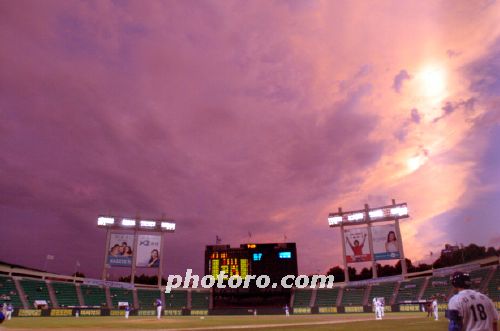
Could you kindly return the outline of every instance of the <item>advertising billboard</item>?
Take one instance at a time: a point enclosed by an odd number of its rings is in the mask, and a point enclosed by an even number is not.
[[[346,250],[346,257],[347,263],[364,262],[371,261],[372,259],[370,252],[368,241],[368,231],[366,227],[360,228],[344,229],[344,242]]]
[[[132,248],[134,240],[134,234],[111,233],[110,237],[108,256],[108,261],[107,261],[110,266],[127,267],[132,267],[133,252]]]
[[[144,235],[140,234],[138,238],[137,256],[136,265],[137,267],[156,268],[160,267],[160,253],[161,235]]]
[[[400,255],[399,242],[396,233],[395,224],[385,224],[387,225],[376,226],[372,227],[372,236],[374,256],[375,260],[382,260],[399,259]]]

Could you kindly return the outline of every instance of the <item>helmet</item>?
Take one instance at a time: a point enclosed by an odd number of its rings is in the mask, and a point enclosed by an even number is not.
[[[470,275],[467,273],[459,272],[455,272],[450,278],[451,283],[453,287],[458,288],[462,288],[466,289],[470,288],[472,283],[471,280]]]

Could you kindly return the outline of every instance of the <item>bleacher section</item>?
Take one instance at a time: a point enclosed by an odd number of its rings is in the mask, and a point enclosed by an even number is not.
[[[207,309],[209,308],[210,296],[210,292],[206,291],[195,291],[191,292],[191,300],[192,308],[195,309]]]
[[[56,295],[57,301],[60,307],[75,306],[80,306],[76,290],[74,283],[51,282],[53,288]]]
[[[429,279],[428,284],[423,294],[421,299],[426,300],[430,300],[437,296],[439,301],[446,300],[451,290],[451,285],[449,280],[449,276],[445,277],[436,277],[434,276]]]
[[[304,289],[305,290],[296,290],[295,293],[294,298],[293,307],[309,307],[312,293],[312,290],[308,290]]]
[[[22,308],[23,306],[20,298],[17,291],[14,281],[11,277],[5,276],[0,276],[0,302],[5,303],[10,303],[16,308]]]
[[[491,270],[490,268],[481,268],[483,269],[478,269],[471,272],[470,271],[470,275],[472,283],[472,289],[479,290],[481,289],[488,275]]]
[[[488,295],[493,301],[500,302],[500,265],[496,270],[487,287],[487,293]]]
[[[34,308],[34,300],[46,300],[47,304],[52,308],[52,304],[46,283],[42,280],[27,279],[19,280],[24,291],[30,308]]]
[[[177,309],[186,308],[187,306],[187,291],[183,290],[178,290],[180,291],[172,291],[169,293],[165,293],[165,302],[166,300],[165,307],[166,309],[173,308],[179,308]]]
[[[316,302],[316,306],[321,307],[332,307],[336,306],[336,304],[339,292],[339,289],[340,288],[336,287],[332,289],[318,289],[317,291]]]
[[[383,297],[385,300],[385,305],[389,305],[395,293],[396,282],[383,282],[385,283],[380,283],[372,286],[370,294],[370,297],[368,301],[370,303],[372,302],[372,298],[377,297]]]
[[[418,299],[418,295],[425,281],[425,278],[416,278],[409,281],[407,281],[401,282],[396,301],[396,303],[399,302],[407,300],[416,300]]]
[[[155,300],[160,298],[161,294],[159,290],[154,290],[138,289],[137,292],[139,303],[140,310],[141,309],[154,309],[155,307]]]
[[[133,294],[132,290],[119,288],[114,288],[110,287],[110,293],[112,305],[114,308],[118,308],[119,302],[128,302],[131,307],[133,304]]]
[[[100,287],[96,286],[86,285],[82,284],[81,286],[81,290],[84,300],[85,305],[90,306],[97,306],[102,307],[106,306],[106,295],[104,289]]]
[[[357,306],[362,305],[365,292],[366,288],[362,287],[363,288],[353,287],[345,287],[343,292],[342,301],[341,305],[348,306],[355,305]]]

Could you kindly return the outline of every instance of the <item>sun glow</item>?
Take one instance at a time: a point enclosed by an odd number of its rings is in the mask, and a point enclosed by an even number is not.
[[[427,66],[422,69],[417,75],[417,79],[421,90],[422,95],[429,98],[436,98],[443,99],[446,97],[447,87],[447,78],[446,71],[443,67],[437,66]]]
[[[424,155],[417,155],[407,160],[407,167],[410,172],[413,172],[417,170],[423,165],[426,163],[427,159],[428,158]]]

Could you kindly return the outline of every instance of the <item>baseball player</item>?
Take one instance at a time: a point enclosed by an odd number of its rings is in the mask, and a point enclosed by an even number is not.
[[[437,299],[435,296],[432,302],[432,308],[435,320],[438,321],[438,304]]]
[[[160,319],[161,317],[162,306],[162,302],[160,298],[158,298],[155,303],[157,310],[157,319]]]
[[[459,272],[455,272],[451,277],[451,284],[458,292],[449,301],[445,316],[449,319],[449,331],[496,331],[497,329],[499,315],[492,301],[485,295],[479,292],[470,289],[471,283],[470,274]]]

